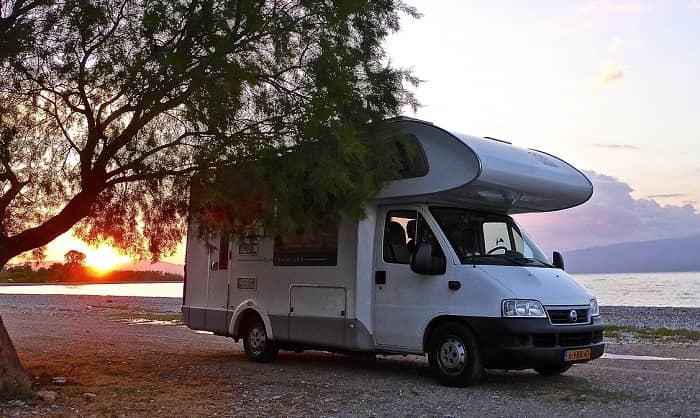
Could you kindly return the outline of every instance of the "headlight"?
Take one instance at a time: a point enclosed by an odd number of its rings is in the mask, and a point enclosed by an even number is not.
[[[535,300],[526,300],[512,299],[502,301],[502,317],[518,317],[541,318],[546,317],[546,313],[540,302]]]
[[[594,299],[591,299],[589,308],[590,316],[592,317],[596,317],[600,316],[600,313],[597,301],[594,297]]]

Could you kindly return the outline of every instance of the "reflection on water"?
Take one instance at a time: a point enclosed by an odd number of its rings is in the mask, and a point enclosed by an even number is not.
[[[700,272],[682,272],[680,273],[621,273],[574,275],[575,279],[593,293],[597,298],[600,305],[615,306],[664,306],[700,308]]]
[[[132,283],[110,284],[91,284],[69,285],[54,284],[40,285],[4,285],[0,286],[0,293],[9,294],[53,294],[78,295],[132,296],[151,297],[166,297],[181,298],[183,291],[183,282],[160,282],[158,283]]]

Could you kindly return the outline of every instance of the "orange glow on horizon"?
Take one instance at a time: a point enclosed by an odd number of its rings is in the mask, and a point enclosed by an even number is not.
[[[61,235],[52,242],[47,245],[44,259],[39,261],[58,262],[63,263],[65,254],[72,249],[81,252],[86,255],[85,265],[92,268],[97,272],[107,272],[122,264],[128,264],[138,261],[128,256],[120,254],[117,250],[107,244],[101,244],[96,248],[73,236],[70,231]],[[178,264],[183,264],[185,251],[184,240],[179,246],[174,254],[163,257],[162,261]],[[23,262],[27,260],[16,260],[11,262]]]
[[[112,270],[119,265],[131,261],[129,257],[120,254],[112,248],[108,246],[101,246],[97,248],[89,248],[84,251],[86,256],[85,265],[92,268],[100,273],[106,273]]]

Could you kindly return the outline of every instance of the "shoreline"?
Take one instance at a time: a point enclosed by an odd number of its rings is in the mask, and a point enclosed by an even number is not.
[[[10,287],[21,286],[35,286],[58,285],[80,286],[83,285],[92,285],[135,284],[148,284],[171,283],[184,283],[184,279],[177,281],[168,280],[158,281],[123,281],[115,280],[117,281],[92,282],[88,283],[82,282],[24,282],[0,283],[0,287],[6,286]]]
[[[57,305],[72,306],[71,310],[100,309],[108,310],[117,305],[136,311],[156,311],[170,314],[181,312],[182,297],[156,295],[144,296],[124,296],[65,294],[32,294],[0,293],[0,306],[33,310]],[[681,329],[696,332],[700,331],[700,307],[669,307],[647,306],[601,306],[601,314],[607,325],[622,327],[659,329],[666,328],[673,330]],[[157,284],[166,282],[154,282]]]

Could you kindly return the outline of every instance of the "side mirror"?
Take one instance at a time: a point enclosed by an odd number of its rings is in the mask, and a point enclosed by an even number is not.
[[[565,269],[563,255],[562,257],[561,253],[555,251],[554,253],[553,251],[553,257],[552,261],[553,266],[562,270],[564,270]]]
[[[432,245],[428,243],[422,242],[417,245],[411,258],[411,270],[418,274],[429,275],[435,275],[444,274],[446,270],[446,260],[444,256],[438,257],[432,255]]]

